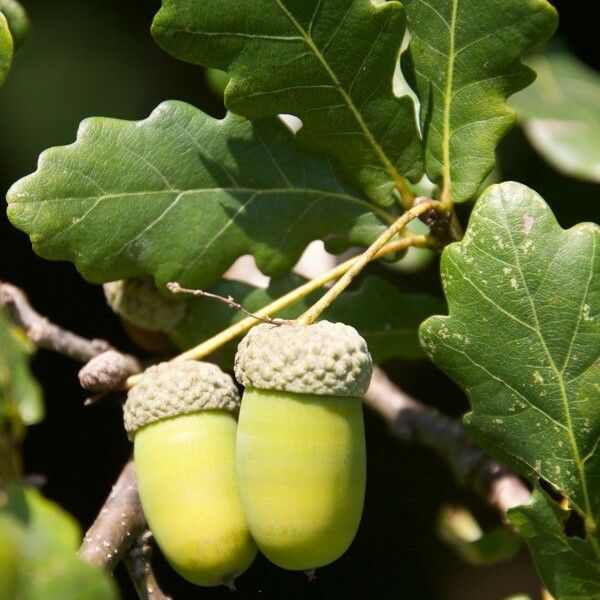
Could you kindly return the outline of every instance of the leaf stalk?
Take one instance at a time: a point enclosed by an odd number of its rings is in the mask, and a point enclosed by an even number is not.
[[[440,204],[436,201],[430,200],[416,205],[402,215],[363,253],[356,260],[333,287],[298,319],[299,323],[312,324],[329,307],[363,269],[371,261],[377,256],[384,246],[410,222],[424,213],[436,208]]]

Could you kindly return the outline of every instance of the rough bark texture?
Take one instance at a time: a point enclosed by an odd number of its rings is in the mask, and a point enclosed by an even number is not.
[[[474,488],[486,498],[487,502],[504,514],[509,508],[529,502],[532,493],[521,479],[504,465],[487,454],[471,441],[462,425],[457,421],[418,401],[398,388],[387,376],[382,369],[375,367],[370,387],[364,399],[365,404],[377,411],[387,420],[393,433],[405,442],[410,443],[418,442],[434,450],[448,463],[458,480],[465,485]]]
[[[137,487],[134,463],[130,460],[125,466],[113,487],[111,492],[94,522],[85,535],[79,554],[87,562],[93,564],[106,571],[112,571],[127,551],[145,531],[147,526],[140,502]]]

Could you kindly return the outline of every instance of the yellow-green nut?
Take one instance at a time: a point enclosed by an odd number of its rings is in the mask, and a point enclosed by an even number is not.
[[[134,442],[134,459],[142,507],[150,528],[162,552],[174,569],[187,580],[202,586],[228,585],[251,565],[257,549],[248,530],[240,499],[235,470],[236,411],[239,407],[239,395],[233,380],[214,365],[190,360],[160,364],[147,369],[140,381],[129,393],[124,409],[125,428]]]
[[[274,563],[286,569],[310,570],[333,562],[349,548],[359,526],[363,506],[366,477],[366,455],[361,400],[368,387],[372,371],[372,362],[365,341],[353,328],[340,323],[321,322],[313,325],[294,324],[277,326],[262,324],[252,329],[239,345],[235,366],[236,377],[245,388],[239,419],[237,441],[237,473],[241,497],[250,530],[260,550]]]

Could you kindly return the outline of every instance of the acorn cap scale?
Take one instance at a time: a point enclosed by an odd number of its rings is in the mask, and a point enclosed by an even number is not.
[[[150,423],[172,417],[204,410],[220,410],[237,411],[240,404],[239,392],[231,377],[214,364],[194,361],[165,362],[152,366],[145,371],[137,385],[130,390],[124,408],[124,420],[125,428],[131,439],[138,429]]]
[[[137,326],[152,331],[160,331],[169,332],[183,319],[187,311],[187,306],[185,302],[163,294],[155,286],[153,278],[148,276],[141,276],[133,278],[105,283],[103,287],[105,296],[108,304],[115,313]]]
[[[340,323],[321,321],[310,325],[293,323],[276,326],[272,324],[261,324],[251,329],[239,345],[235,361],[235,374],[239,383],[247,387],[307,394],[361,397],[366,393],[372,375],[372,360],[365,341],[353,327]]]

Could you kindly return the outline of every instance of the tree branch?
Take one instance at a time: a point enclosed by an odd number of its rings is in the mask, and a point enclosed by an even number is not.
[[[222,346],[242,335],[256,325],[256,317],[266,317],[276,313],[291,305],[334,280],[340,278],[352,268],[365,255],[361,255],[353,257],[331,269],[319,276],[314,276],[308,281],[264,306],[251,317],[247,317],[237,322],[213,336],[173,358],[173,360],[200,360],[214,352]],[[410,235],[400,240],[387,244],[377,254],[375,258],[383,257],[389,253],[412,247],[431,248],[431,241],[428,236],[420,235]],[[133,375],[127,379],[127,387],[130,388],[136,385],[141,377],[140,375]]]
[[[37,347],[49,349],[68,356],[80,362],[86,362],[103,352],[112,348],[108,342],[98,339],[89,340],[55,325],[32,308],[27,297],[24,292],[15,286],[8,283],[0,282],[0,306],[6,307],[13,321],[25,329],[29,338]]]
[[[169,600],[169,597],[162,592],[154,574],[151,564],[151,556],[152,550],[149,542],[151,537],[140,502],[137,486],[134,463],[130,460],[123,469],[92,526],[88,529],[78,553],[83,560],[107,572],[112,572],[120,561],[124,562],[132,581],[141,600]]]
[[[94,393],[106,393],[121,389],[129,376],[142,370],[139,362],[132,356],[118,352],[106,341],[98,339],[89,340],[54,324],[34,310],[25,293],[14,285],[0,281],[0,306],[7,309],[10,317],[16,324],[24,328],[31,341],[38,347],[52,350],[86,364],[80,372],[79,379],[83,388]]]
[[[140,502],[138,493],[133,460],[129,461],[125,466],[113,487],[111,492],[94,522],[85,535],[79,554],[85,561],[109,572],[113,570],[127,551],[145,531],[147,526]]]
[[[504,514],[509,508],[530,502],[531,492],[519,477],[500,462],[491,457],[471,441],[462,425],[458,422],[421,403],[398,388],[379,367],[375,367],[371,384],[364,399],[365,404],[377,411],[387,420],[393,433],[405,442],[418,442],[434,450],[448,462],[454,474],[460,482],[477,490],[486,499],[488,503]]]
[[[139,536],[124,557],[124,562],[137,593],[140,600],[170,600],[170,598],[163,593],[157,581],[151,565],[152,549],[150,542],[152,535],[147,529],[144,533]]]

